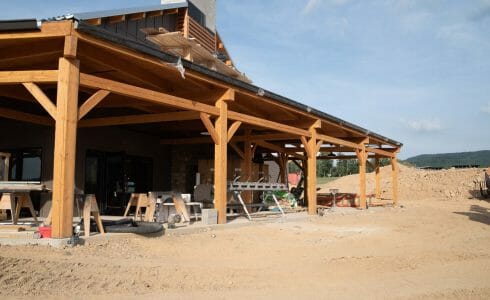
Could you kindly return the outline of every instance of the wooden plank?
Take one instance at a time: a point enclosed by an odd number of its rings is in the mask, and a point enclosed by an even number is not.
[[[93,94],[90,98],[85,101],[79,109],[78,115],[78,119],[80,120],[86,115],[98,104],[110,94],[110,91],[104,90],[99,90]]]
[[[53,119],[56,119],[56,114],[57,114],[55,105],[45,94],[37,85],[31,82],[26,82],[22,84],[24,85],[24,86],[38,102],[49,114]]]
[[[170,122],[177,121],[194,120],[199,119],[199,113],[191,111],[182,111],[178,112],[167,113],[149,114],[143,114],[133,115],[114,117],[98,118],[81,120],[78,124],[78,128],[113,126],[135,124],[144,124],[151,123]],[[211,142],[211,140],[206,137],[206,142]]]
[[[215,127],[218,141],[215,143],[214,174],[214,196],[215,194],[214,205],[218,212],[218,224],[225,224],[227,220],[226,218],[227,204],[227,140],[228,142],[227,133],[228,108],[226,100],[219,99],[216,104],[220,111],[220,113],[215,122]]]
[[[151,90],[115,81],[81,73],[80,76],[80,85],[97,89],[103,89],[111,92],[115,94],[123,95],[150,102],[175,107],[182,109],[203,112],[215,116],[219,114],[219,109],[213,106],[182,98]]]
[[[201,111],[200,116],[200,118],[202,122],[207,130],[212,139],[216,145],[219,145],[221,141],[220,140],[218,133],[213,124],[211,121],[210,116],[209,114],[203,113]]]
[[[395,156],[395,153],[380,149],[374,148],[366,147],[366,151],[369,152],[373,153],[390,158]]]
[[[0,33],[0,40],[13,39],[24,39],[45,38],[60,37],[70,35],[72,31],[73,27],[73,23],[70,19],[65,21],[44,22],[39,30],[35,31],[12,32],[4,33]]]
[[[318,134],[317,136],[319,140],[321,140],[324,142],[337,145],[349,147],[355,149],[361,149],[361,147],[360,145],[353,142],[347,141],[337,138],[329,136],[322,134]]]
[[[75,188],[74,180],[75,176],[76,141],[78,114],[79,61],[75,60],[69,60],[65,58],[60,58],[59,63],[59,74],[57,100],[57,109],[55,133],[53,180],[52,228],[52,234],[53,238],[67,238],[73,235],[72,221],[73,217],[74,192]]]
[[[41,116],[17,111],[5,108],[0,108],[0,117],[16,120],[18,121],[31,123],[46,126],[53,126],[55,123],[52,118],[45,117]]]
[[[57,82],[58,78],[58,70],[32,70],[30,71],[0,71],[0,84],[19,84],[28,82],[43,83],[53,83]]]
[[[230,141],[233,137],[241,125],[243,123],[239,121],[235,121],[230,127],[228,130],[228,142],[230,142]]]
[[[396,155],[394,155],[396,156],[391,158],[392,176],[392,188],[393,200],[393,204],[394,206],[398,205],[398,164]]]

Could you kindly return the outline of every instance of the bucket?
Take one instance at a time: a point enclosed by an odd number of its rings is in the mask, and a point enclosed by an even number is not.
[[[42,238],[51,238],[52,229],[51,226],[40,226],[38,230],[41,237]]]

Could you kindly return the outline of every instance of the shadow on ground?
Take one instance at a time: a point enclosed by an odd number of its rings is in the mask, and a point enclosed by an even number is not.
[[[453,213],[466,216],[472,221],[479,222],[488,225],[490,225],[490,210],[487,208],[477,205],[472,205],[469,212],[455,212]]]

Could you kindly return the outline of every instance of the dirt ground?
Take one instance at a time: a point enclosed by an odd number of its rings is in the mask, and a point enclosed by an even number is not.
[[[480,170],[421,171],[402,167],[400,171],[400,184],[401,208],[372,208],[366,211],[339,209],[322,217],[290,214],[286,220],[275,219],[269,222],[257,222],[252,225],[213,229],[204,229],[192,234],[176,235],[167,231],[164,236],[153,238],[130,236],[94,237],[84,246],[62,249],[34,246],[22,247],[0,246],[0,298],[97,299],[197,299],[306,299],[490,299],[490,202],[473,198],[474,179],[484,175]],[[325,189],[335,186],[345,190],[357,185],[357,176],[350,176],[328,184]],[[383,195],[388,197],[390,193],[389,170],[383,169]]]

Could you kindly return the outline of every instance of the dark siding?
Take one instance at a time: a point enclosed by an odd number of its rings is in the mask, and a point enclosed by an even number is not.
[[[101,27],[111,32],[116,33],[128,39],[135,41],[145,41],[145,34],[139,29],[148,28],[158,28],[162,27],[169,31],[175,31],[177,19],[177,15],[173,14],[174,15],[167,15],[154,17],[150,17],[134,21],[127,21],[110,24],[107,20],[104,20]]]

